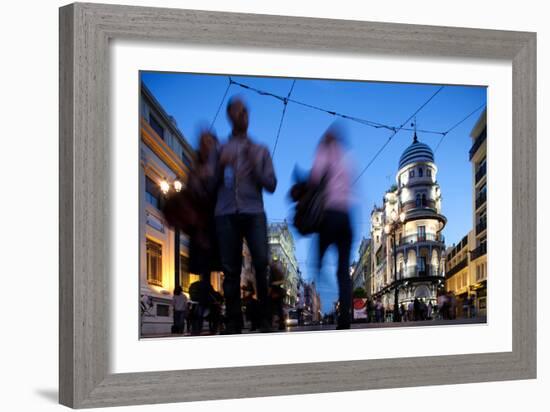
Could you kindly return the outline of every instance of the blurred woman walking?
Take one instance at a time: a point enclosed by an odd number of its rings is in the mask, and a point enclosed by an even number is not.
[[[349,159],[346,154],[342,133],[332,125],[325,133],[318,146],[309,181],[312,186],[323,185],[323,215],[320,222],[319,233],[318,266],[321,271],[323,258],[330,245],[336,246],[338,254],[337,276],[339,293],[339,314],[337,322],[337,329],[349,329],[351,322],[352,285],[349,274],[350,254],[352,239],[352,230],[350,220],[351,192],[352,180]]]

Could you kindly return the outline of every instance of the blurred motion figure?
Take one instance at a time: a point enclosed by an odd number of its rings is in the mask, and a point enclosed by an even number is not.
[[[315,186],[323,185],[323,211],[319,226],[318,267],[321,271],[323,258],[330,245],[336,246],[338,254],[337,276],[339,293],[339,314],[337,324],[337,329],[349,329],[351,321],[351,311],[352,289],[351,279],[349,275],[350,254],[352,239],[352,231],[350,218],[352,174],[344,143],[344,137],[342,131],[333,125],[325,132],[318,146],[308,184]]]
[[[248,109],[241,99],[232,97],[227,106],[227,114],[232,126],[232,132],[228,140],[221,149],[219,157],[216,162],[216,175],[217,201],[215,211],[216,229],[220,247],[220,255],[224,273],[223,287],[226,305],[226,315],[227,323],[225,333],[240,333],[242,326],[240,283],[242,261],[243,241],[246,240],[249,249],[256,278],[256,294],[260,319],[260,331],[270,331],[267,295],[267,269],[268,261],[267,224],[263,201],[263,190],[274,193],[277,183],[271,157],[267,148],[252,141],[248,135]]]

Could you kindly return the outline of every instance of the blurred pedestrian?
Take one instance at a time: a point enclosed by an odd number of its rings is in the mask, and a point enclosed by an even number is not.
[[[185,316],[185,319],[186,329],[188,333],[191,332],[192,328],[193,317],[192,312],[193,306],[191,301],[189,299],[187,302],[187,308]]]
[[[278,260],[276,261],[272,261],[269,266],[270,270],[270,282],[268,295],[270,300],[271,310],[271,316],[277,318],[277,326],[278,330],[285,330],[284,303],[284,298],[286,295],[286,291],[284,284],[285,277],[281,262]],[[297,309],[297,313],[299,325],[301,324],[301,310]]]
[[[323,258],[329,246],[335,245],[338,253],[337,277],[340,307],[337,329],[349,329],[351,322],[351,314],[352,286],[349,274],[350,254],[352,239],[352,230],[350,220],[351,187],[352,181],[349,159],[346,155],[342,132],[331,126],[324,134],[318,146],[310,176],[309,184],[313,186],[324,185],[323,212],[319,230],[318,267],[321,271]]]
[[[249,280],[245,285],[241,287],[243,294],[243,298],[242,303],[244,307],[244,313],[247,321],[250,325],[249,331],[255,331],[259,328],[261,319],[260,314],[258,301],[255,297],[255,291],[253,283]]]
[[[215,298],[214,296],[215,292],[209,280],[200,279],[189,286],[189,292],[192,303],[192,314],[191,331],[193,335],[198,335],[202,332],[204,321],[210,316],[210,312],[215,304]]]
[[[407,306],[407,316],[409,321],[414,321],[414,306],[413,301],[410,301]]]
[[[454,293],[453,291],[449,292],[449,319],[453,320],[456,319],[456,297]]]
[[[476,310],[475,297],[476,296],[472,295],[470,297],[470,317],[472,318],[476,317]]]
[[[218,140],[214,134],[209,131],[203,131],[200,136],[198,149],[196,155],[196,161],[188,180],[186,189],[189,200],[194,206],[196,218],[188,232],[190,238],[189,245],[189,271],[200,275],[200,280],[210,285],[211,272],[222,270],[215,224],[214,213],[217,197],[217,192],[215,186],[215,164],[217,160],[219,149]]]
[[[446,291],[444,291],[439,294],[438,298],[438,302],[437,307],[438,305],[439,318],[444,320],[448,319],[448,301],[446,293]]]
[[[421,319],[421,309],[420,300],[417,298],[415,298],[413,304],[413,313],[414,313],[413,317],[415,321],[420,321]]]
[[[174,320],[172,329],[173,333],[180,334],[184,333],[185,325],[185,320],[187,312],[187,304],[188,300],[181,287],[179,285],[175,287],[173,297],[173,314]]]
[[[277,182],[271,157],[267,148],[252,141],[248,134],[248,109],[240,98],[231,98],[227,106],[227,114],[232,126],[232,131],[228,141],[221,148],[219,158],[215,161],[217,197],[215,211],[216,229],[220,247],[220,255],[224,273],[223,287],[225,296],[227,325],[225,333],[241,333],[242,321],[240,287],[243,241],[246,240],[251,256],[256,278],[256,295],[259,305],[262,331],[269,331],[267,291],[267,268],[268,262],[267,223],[263,205],[263,190],[274,193]]]
[[[210,312],[208,317],[209,329],[210,333],[213,334],[219,333],[222,321],[222,314],[223,296],[217,290],[212,293],[213,298],[213,302],[210,306]]]
[[[399,307],[399,310],[401,321],[406,321],[406,310],[404,304],[405,303],[401,303]]]
[[[375,305],[375,318],[377,323],[378,323],[382,322],[383,316],[382,312],[383,306],[379,298],[378,298]]]
[[[366,320],[370,323],[375,322],[375,306],[372,298],[369,298],[367,302],[368,320]]]
[[[427,315],[428,309],[424,297],[420,302],[420,316],[422,321],[428,320],[427,319]]]
[[[469,316],[469,306],[470,308],[469,296],[465,296],[462,301],[462,317],[464,318],[468,318]]]

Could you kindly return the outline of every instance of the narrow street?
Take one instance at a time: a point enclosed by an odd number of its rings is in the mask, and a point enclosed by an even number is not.
[[[428,327],[435,326],[455,326],[460,325],[483,324],[487,323],[486,317],[478,317],[478,318],[447,320],[416,321],[395,323],[390,322],[372,323],[353,323],[350,328],[355,330],[362,329],[374,329],[400,327],[420,327],[424,326]],[[321,331],[328,331],[335,330],[336,325],[332,324],[327,324],[323,325],[296,326],[288,327],[283,331],[279,331],[274,328],[271,333],[302,332]],[[144,339],[174,337],[188,337],[193,336],[189,333],[182,334],[149,334],[141,336]],[[214,336],[205,328],[200,336]],[[257,331],[251,332],[245,327],[241,334],[257,334]]]

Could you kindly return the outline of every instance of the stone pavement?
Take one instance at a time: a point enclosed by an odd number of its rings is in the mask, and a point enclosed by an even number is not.
[[[373,323],[353,323],[350,329],[364,329],[387,328],[416,327],[451,326],[478,324],[487,324],[487,317],[478,317],[477,318],[465,319],[443,320],[416,321],[395,323],[391,322]],[[332,324],[325,324],[323,325],[295,326],[286,328],[285,331],[279,331],[274,328],[272,333],[300,332],[323,331],[328,331],[335,330],[336,325]],[[182,337],[193,336],[186,332],[185,334],[165,334],[145,335],[141,337],[145,339],[150,338]],[[242,334],[259,334],[257,331],[251,332],[246,328],[242,330]],[[214,336],[206,330],[199,336]]]

